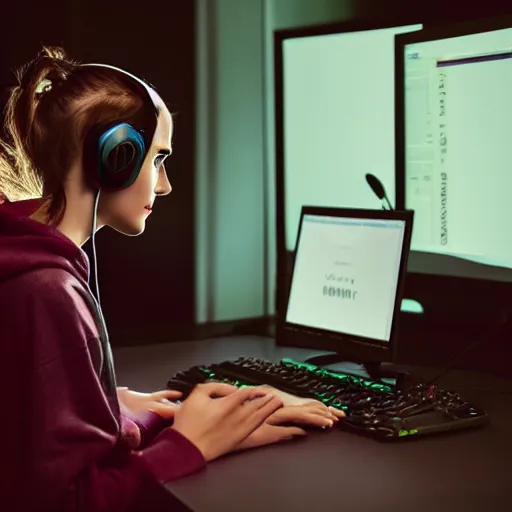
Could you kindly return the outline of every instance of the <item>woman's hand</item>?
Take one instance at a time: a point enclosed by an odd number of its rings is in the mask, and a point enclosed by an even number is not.
[[[200,450],[206,460],[210,461],[235,450],[242,442],[256,430],[274,413],[282,406],[282,401],[274,396],[267,390],[259,388],[249,388],[237,389],[236,387],[218,383],[198,384],[176,412],[172,428],[187,438]]]
[[[270,386],[264,385],[262,387],[282,400],[284,406],[299,406],[311,404],[316,404],[326,415],[328,410],[337,418],[341,418],[345,417],[345,413],[342,411],[333,407],[328,407],[318,400],[313,398],[302,398],[285,392],[277,389]]]
[[[286,405],[282,408],[278,410],[268,418],[266,422],[241,443],[235,450],[241,450],[253,448],[283,441],[290,440],[297,436],[302,436],[307,435],[305,431],[297,426],[288,426],[291,424],[307,426],[325,429],[330,428],[345,415],[342,411],[327,407],[319,401],[307,399],[303,399],[286,394],[289,397],[296,399],[299,405]],[[293,401],[288,397],[289,402]]]
[[[134,415],[150,411],[155,413],[164,419],[168,420],[173,418],[176,410],[179,406],[169,400],[176,400],[180,398],[182,394],[181,392],[172,390],[164,390],[151,393],[141,393],[130,390],[126,387],[118,387],[117,392],[119,400],[121,406],[121,410],[126,409]]]

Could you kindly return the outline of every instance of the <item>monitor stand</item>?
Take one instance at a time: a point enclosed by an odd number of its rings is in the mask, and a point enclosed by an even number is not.
[[[381,362],[365,361],[356,361],[348,359],[348,358],[340,353],[329,353],[308,358],[303,362],[321,367],[339,363],[352,363],[361,364],[364,368],[371,380],[380,381],[383,379],[395,379],[397,386],[401,386],[405,381],[410,379],[410,374],[390,369],[391,368],[383,368]]]

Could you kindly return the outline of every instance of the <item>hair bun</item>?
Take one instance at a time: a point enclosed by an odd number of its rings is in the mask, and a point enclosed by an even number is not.
[[[67,57],[65,51],[60,47],[44,46],[39,52],[36,59],[48,58],[54,61],[58,61],[67,62]]]
[[[67,59],[64,50],[59,47],[44,46],[35,59],[30,62],[18,72],[18,79],[21,89],[35,96],[39,96],[41,92],[41,85],[45,80],[49,80],[55,87],[60,82],[66,79],[73,70],[76,65],[73,61]]]

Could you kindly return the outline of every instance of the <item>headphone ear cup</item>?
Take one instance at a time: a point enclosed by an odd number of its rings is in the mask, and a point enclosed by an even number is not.
[[[142,167],[146,154],[147,149],[145,140],[142,134],[128,123],[120,123],[110,128],[99,137],[98,142],[98,155],[95,180],[101,190],[113,191],[122,189],[128,187],[134,183],[138,176]]]

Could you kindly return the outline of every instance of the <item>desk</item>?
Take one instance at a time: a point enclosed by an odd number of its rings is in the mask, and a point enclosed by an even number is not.
[[[328,432],[313,432],[307,438],[227,456],[212,463],[204,471],[168,484],[167,488],[187,510],[204,512],[309,511],[378,512],[382,511],[407,512],[458,511],[499,512],[512,510],[512,383],[496,378],[453,371],[440,381],[441,386],[455,388],[466,387],[491,388],[509,392],[500,394],[481,391],[461,391],[465,397],[482,406],[491,416],[491,424],[483,428],[453,434],[428,437],[404,443],[386,444],[335,429]],[[178,371],[197,364],[218,362],[240,356],[258,357],[276,361],[285,356],[302,360],[314,353],[308,350],[277,347],[271,339],[249,336],[118,349],[114,351],[119,385],[126,385],[143,392],[164,388],[169,377]],[[429,370],[420,369],[416,373],[429,376]]]

